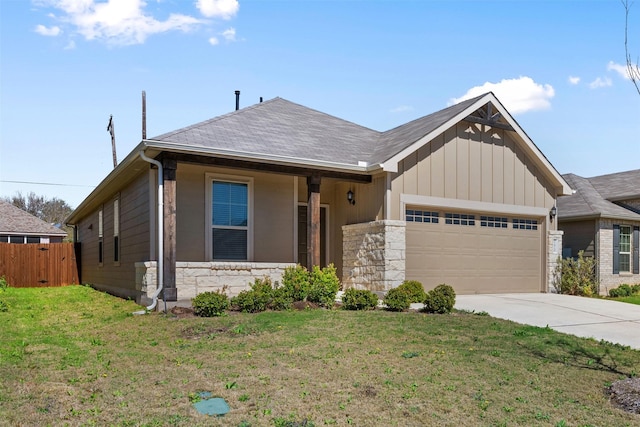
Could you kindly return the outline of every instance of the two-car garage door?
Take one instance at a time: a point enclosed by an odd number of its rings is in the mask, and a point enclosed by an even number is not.
[[[543,252],[542,225],[539,219],[533,218],[466,212],[448,212],[425,208],[407,208],[406,213],[407,226],[406,233],[406,279],[421,281],[427,290],[441,283],[446,283],[452,286],[458,294],[524,292],[540,292],[542,288],[542,258]]]

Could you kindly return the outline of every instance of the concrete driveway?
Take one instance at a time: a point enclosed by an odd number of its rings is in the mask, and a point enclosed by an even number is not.
[[[533,294],[498,294],[476,295],[457,295],[455,309],[470,310],[478,312],[485,311],[494,317],[505,319],[524,324],[542,327],[548,326],[557,331],[582,337],[589,337],[629,346],[636,349],[640,349],[640,305],[636,305],[600,299],[571,296],[565,295],[537,293]]]

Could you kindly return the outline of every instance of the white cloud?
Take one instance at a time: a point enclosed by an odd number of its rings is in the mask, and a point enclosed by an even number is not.
[[[626,79],[630,79],[630,77],[628,69],[626,65],[624,65],[618,64],[612,61],[609,61],[607,68],[608,71],[614,71],[620,75],[622,77]]]
[[[402,105],[389,110],[391,113],[400,113],[404,112],[413,111],[413,107],[405,105]]]
[[[192,16],[180,14],[170,14],[166,20],[157,20],[145,11],[146,4],[145,0],[109,0],[105,1],[89,0],[45,0],[40,3],[50,6],[62,12],[59,16],[53,17],[65,24],[73,26],[74,30],[88,40],[103,40],[110,44],[122,45],[141,44],[151,35],[172,31],[188,32],[204,22]]]
[[[48,28],[43,25],[37,25],[34,31],[39,34],[43,35],[44,36],[57,36],[62,32],[59,26],[53,26],[49,28]]]
[[[71,40],[65,47],[64,49],[67,50],[72,50],[76,48],[76,46],[75,41]]]
[[[224,38],[228,41],[235,41],[236,39],[236,32],[235,28],[231,27],[223,32],[222,34]]]
[[[197,0],[196,6],[204,16],[220,18],[228,20],[237,14],[239,8],[239,4],[237,0]]]
[[[597,89],[599,88],[612,86],[612,80],[607,77],[603,78],[599,77],[589,84],[590,89]]]
[[[570,84],[575,85],[576,85],[580,82],[581,78],[579,77],[569,76],[568,80]]]
[[[548,109],[551,105],[550,100],[555,96],[555,92],[552,86],[548,84],[538,84],[531,78],[526,76],[522,76],[516,79],[504,79],[497,83],[486,82],[482,85],[471,88],[462,96],[458,98],[451,98],[450,105],[478,96],[490,91],[494,93],[507,109],[510,113],[515,114],[532,111]]]
[[[212,38],[209,38],[208,42],[212,45],[214,46],[219,44],[219,40],[215,37],[210,37]]]

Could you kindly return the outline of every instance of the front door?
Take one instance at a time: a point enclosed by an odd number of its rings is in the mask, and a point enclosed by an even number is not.
[[[303,266],[310,268],[307,264],[307,205],[298,205],[298,263]],[[327,240],[326,236],[327,232],[327,206],[321,206],[320,211],[320,266],[324,268],[327,264],[326,247],[327,249]]]

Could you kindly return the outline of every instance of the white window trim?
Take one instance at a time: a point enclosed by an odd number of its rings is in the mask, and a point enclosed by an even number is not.
[[[120,266],[120,261],[122,257],[121,248],[121,229],[120,225],[121,215],[120,194],[113,199],[112,207],[113,211],[113,243],[114,247],[113,251],[114,263],[115,266]],[[116,249],[118,253],[118,260],[115,259],[115,253]],[[116,242],[116,236],[117,238],[117,245]]]
[[[620,225],[620,240],[618,250],[618,269],[620,274],[626,274],[631,273],[632,269],[633,237],[633,227],[626,225]],[[629,231],[628,236],[629,234],[629,251],[621,251],[622,243],[622,229],[624,228]],[[621,262],[621,255],[627,255],[629,260],[628,264],[629,268],[625,270],[622,269]]]
[[[205,255],[208,260],[213,261],[212,232],[212,185],[214,181],[246,184],[248,189],[247,212],[248,217],[247,236],[247,260],[242,262],[252,262],[254,259],[254,207],[254,178],[245,176],[221,174],[215,173],[205,173]]]
[[[98,211],[98,241],[97,239],[98,247],[98,267],[102,267],[104,263],[105,252],[104,250],[105,246],[104,241],[104,207],[105,206],[101,205]]]

